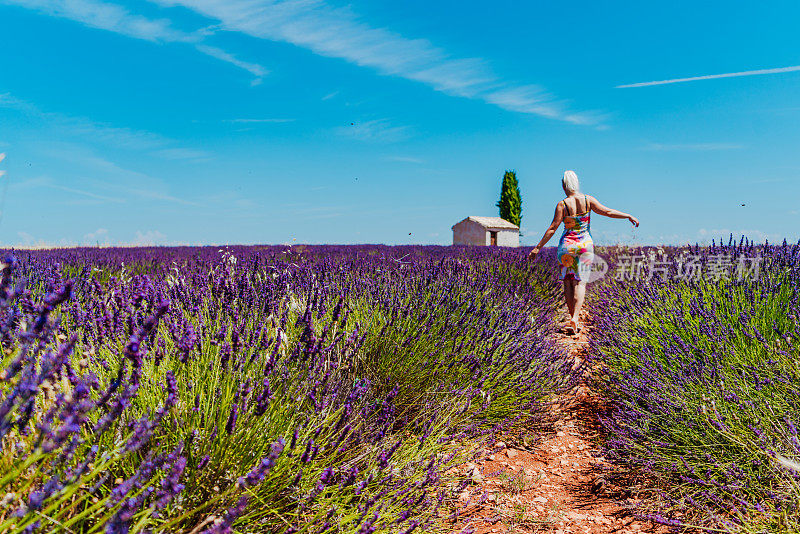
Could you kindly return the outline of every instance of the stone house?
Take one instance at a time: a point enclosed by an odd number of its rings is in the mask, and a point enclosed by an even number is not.
[[[492,217],[470,216],[459,222],[452,227],[453,233],[453,245],[494,246],[519,247],[519,227],[499,217]]]

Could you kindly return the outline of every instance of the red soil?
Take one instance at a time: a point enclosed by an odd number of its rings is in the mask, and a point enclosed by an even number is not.
[[[525,446],[514,436],[499,442],[482,458],[460,467],[467,473],[472,473],[473,482],[458,497],[460,504],[452,532],[469,532],[474,529],[475,534],[523,532],[583,533],[588,534],[611,533],[626,534],[667,532],[667,527],[636,519],[633,509],[638,501],[606,482],[603,477],[605,460],[598,456],[601,432],[598,416],[602,413],[604,400],[592,388],[591,373],[587,372],[580,384],[555,400],[549,409],[550,422],[544,430],[538,428],[531,434],[536,441]],[[578,366],[582,363],[586,353],[587,335],[592,335],[590,326],[576,336],[559,335],[559,341],[567,345]]]

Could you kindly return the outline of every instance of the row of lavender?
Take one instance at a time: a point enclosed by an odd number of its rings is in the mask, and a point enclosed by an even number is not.
[[[764,532],[796,532],[800,530],[800,444],[796,427],[800,422],[800,364],[798,344],[800,337],[800,245],[755,245],[743,240],[723,246],[607,251],[613,264],[630,266],[632,257],[656,256],[650,265],[673,266],[657,276],[626,279],[625,273],[604,280],[592,305],[597,324],[593,340],[593,352],[607,363],[607,380],[614,407],[603,422],[609,436],[606,455],[617,464],[620,478],[637,475],[645,486],[656,488],[641,513],[666,524],[699,526],[727,531]],[[690,262],[699,267],[692,277],[682,276]],[[754,266],[737,273],[735,266]]]
[[[0,531],[5,532],[348,532],[404,532],[437,526],[463,483],[444,474],[471,451],[464,446],[521,416],[535,416],[540,402],[575,379],[567,358],[551,341],[557,289],[545,264],[529,265],[519,251],[430,247],[233,247],[227,248],[81,249],[17,253],[3,262],[0,291]]]

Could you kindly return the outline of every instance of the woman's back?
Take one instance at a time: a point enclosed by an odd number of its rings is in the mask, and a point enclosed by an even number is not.
[[[567,197],[561,201],[565,209],[564,216],[572,216],[589,212],[591,209],[591,202],[588,196],[583,194],[575,194]]]
[[[591,240],[590,229],[590,218],[591,202],[587,195],[571,195],[560,202],[559,207],[563,209],[562,220],[564,227],[564,233],[562,236],[562,243],[565,239],[572,242]]]

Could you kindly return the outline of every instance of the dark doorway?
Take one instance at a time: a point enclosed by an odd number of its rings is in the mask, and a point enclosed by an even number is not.
[[[497,232],[495,231],[490,231],[490,242],[491,246],[497,246]]]

